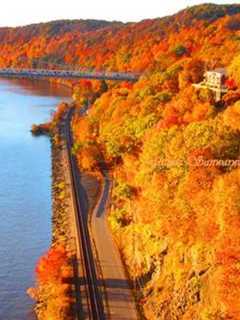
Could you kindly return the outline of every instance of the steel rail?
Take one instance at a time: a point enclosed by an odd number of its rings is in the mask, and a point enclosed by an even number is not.
[[[81,199],[79,187],[79,171],[77,165],[76,160],[71,151],[73,143],[71,131],[71,120],[73,113],[73,109],[71,108],[67,115],[65,126],[65,135],[71,173],[71,180],[73,188],[75,207],[76,220],[77,224],[78,236],[81,242],[80,247],[82,252],[83,262],[84,271],[86,279],[86,285],[88,293],[88,300],[89,318],[95,320],[105,320],[104,308],[101,295],[98,286],[98,282],[95,265],[94,257],[93,255],[91,241],[88,228],[88,223],[86,217],[84,217],[82,210]]]

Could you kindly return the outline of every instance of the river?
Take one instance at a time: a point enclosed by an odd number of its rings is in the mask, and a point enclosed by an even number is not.
[[[32,285],[34,280],[34,270],[36,262],[40,255],[45,252],[50,243],[51,237],[51,157],[50,142],[47,137],[32,137],[30,130],[32,124],[47,121],[59,101],[69,99],[69,90],[62,87],[54,86],[42,81],[18,80],[10,80],[0,79],[0,320],[34,320],[33,303],[26,294],[26,289]]]

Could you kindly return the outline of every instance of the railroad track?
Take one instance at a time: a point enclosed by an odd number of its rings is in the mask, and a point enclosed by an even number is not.
[[[88,308],[88,313],[89,319],[98,320],[105,320],[106,318],[104,312],[102,297],[98,287],[98,282],[95,264],[89,232],[87,219],[84,215],[81,208],[81,198],[79,188],[79,171],[77,165],[76,159],[71,152],[73,141],[71,131],[71,120],[73,113],[73,109],[71,108],[68,113],[66,118],[65,125],[65,134],[67,149],[69,166],[71,171],[71,180],[73,192],[73,198],[75,210],[76,220],[77,226],[78,238],[80,242],[81,255],[83,263],[83,268],[85,279],[85,287],[87,292]]]

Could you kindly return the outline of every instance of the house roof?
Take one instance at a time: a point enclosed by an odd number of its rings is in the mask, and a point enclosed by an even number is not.
[[[219,73],[223,75],[226,75],[227,73],[225,68],[217,68],[213,70],[209,70],[205,73]]]

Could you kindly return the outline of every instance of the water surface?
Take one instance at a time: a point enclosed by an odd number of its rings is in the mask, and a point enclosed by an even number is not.
[[[32,302],[26,294],[26,289],[33,284],[35,264],[38,258],[48,247],[50,243],[51,233],[51,165],[50,142],[47,137],[32,137],[30,130],[32,124],[47,121],[59,101],[68,99],[69,91],[62,87],[57,87],[41,81],[5,80],[0,79],[0,320],[31,320],[35,318],[32,309]]]

